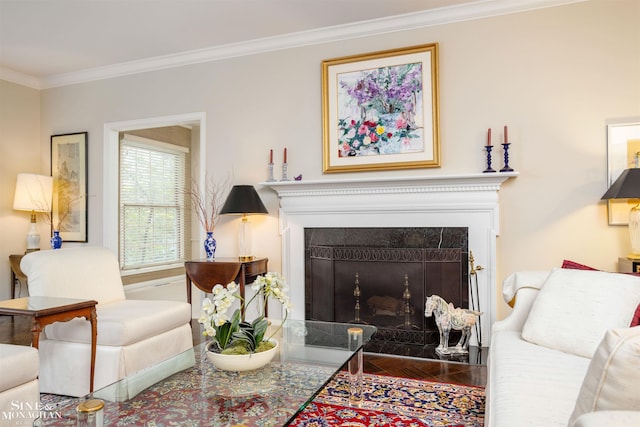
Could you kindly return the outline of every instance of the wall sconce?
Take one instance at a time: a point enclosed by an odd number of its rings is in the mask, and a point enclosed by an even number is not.
[[[602,197],[601,200],[614,199],[640,199],[640,168],[632,168],[624,170],[621,174]],[[637,200],[637,204],[630,210],[629,219],[629,230],[631,246],[631,252],[627,257],[630,259],[640,259],[640,200]]]
[[[251,253],[251,229],[247,214],[268,214],[267,210],[253,186],[249,185],[238,185],[233,186],[219,214],[242,214],[242,221],[240,225],[238,238],[239,244],[239,257],[241,261],[250,261],[255,258]]]
[[[53,185],[53,177],[27,173],[20,173],[17,177],[16,187],[13,206],[13,210],[31,211],[31,218],[30,227],[26,237],[27,245],[26,253],[36,251],[40,249],[40,236],[36,227],[36,212],[51,212]]]

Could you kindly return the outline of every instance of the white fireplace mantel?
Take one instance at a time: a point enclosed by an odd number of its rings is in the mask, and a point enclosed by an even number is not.
[[[517,171],[507,173],[484,173],[464,175],[400,177],[391,177],[371,179],[335,179],[302,181],[282,181],[264,182],[260,184],[270,187],[278,193],[279,197],[293,197],[341,194],[391,193],[422,192],[453,192],[476,191],[497,191],[502,183],[509,178],[518,176]]]
[[[264,182],[260,184],[274,190],[280,199],[280,231],[282,238],[282,271],[288,280],[293,305],[292,318],[304,320],[304,285],[305,277],[304,264],[304,229],[316,227],[467,227],[469,232],[469,248],[473,253],[475,264],[484,267],[478,274],[480,307],[484,314],[481,318],[483,334],[483,346],[489,346],[489,330],[495,319],[496,291],[496,238],[499,234],[499,209],[498,192],[502,183],[519,175],[515,172],[505,173],[411,177],[387,177],[371,179],[329,179],[325,180]]]

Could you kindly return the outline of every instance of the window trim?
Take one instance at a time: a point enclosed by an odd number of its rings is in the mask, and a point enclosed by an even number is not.
[[[171,154],[175,153],[180,152],[187,154],[190,152],[189,148],[178,145],[166,143],[164,142],[142,137],[134,135],[128,134],[125,131],[123,138],[121,138],[120,142],[125,142],[129,145],[144,149],[148,148],[150,146],[154,147],[156,150],[166,152]]]
[[[186,158],[189,153],[189,148],[152,139],[124,133],[120,139],[119,152],[119,159],[122,160],[122,151],[125,146],[133,149],[140,150],[147,152],[162,153],[174,157],[177,161],[182,163],[181,167],[182,175],[182,186],[188,177],[185,176]],[[155,264],[138,265],[123,267],[125,258],[122,252],[126,247],[126,243],[122,240],[123,226],[121,222],[124,214],[122,210],[124,207],[120,198],[118,213],[120,219],[118,232],[119,236],[119,248],[120,268],[122,273],[127,272],[134,272],[137,274],[148,272],[162,271],[175,268],[181,264],[181,262],[163,262]],[[182,246],[179,250],[179,259],[184,260],[186,249],[189,239],[185,229],[185,217],[188,211],[182,208],[182,212],[178,213]],[[120,194],[122,174],[120,169],[118,184],[118,190]],[[179,199],[182,199],[184,205],[185,198],[183,194],[178,194]],[[178,208],[180,211],[180,205],[172,205],[172,209]],[[143,203],[136,206],[151,206]],[[156,205],[157,209],[164,207]],[[179,193],[182,188],[176,189]]]
[[[202,186],[205,181],[206,137],[206,114],[202,112],[176,115],[137,120],[107,123],[104,124],[103,167],[103,226],[102,245],[110,250],[117,256],[119,252],[119,189],[119,146],[120,142],[119,133],[141,129],[189,124],[199,127],[198,143],[191,147],[192,178],[197,180]],[[122,276],[142,273],[149,271],[137,270],[120,271]],[[200,242],[205,238],[204,231],[200,230],[197,237]],[[191,239],[197,236],[192,234]]]

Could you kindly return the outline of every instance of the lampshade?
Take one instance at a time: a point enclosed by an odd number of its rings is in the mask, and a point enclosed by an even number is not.
[[[621,174],[602,197],[603,200],[610,199],[624,199],[635,198],[640,199],[640,168],[632,168],[624,170]]]
[[[252,185],[238,185],[233,186],[219,214],[269,214],[256,191]]]
[[[26,237],[27,246],[26,253],[39,250],[40,236],[36,227],[36,212],[51,212],[53,185],[53,177],[27,173],[22,173],[17,176],[16,187],[13,206],[14,210],[31,211],[31,218],[29,230]]]
[[[640,199],[640,168],[632,168],[624,171],[621,174],[612,185],[604,194],[601,199],[605,200],[610,199]],[[640,212],[639,204],[630,209],[629,218],[629,231],[631,247],[631,252],[627,257],[631,259],[640,259]]]
[[[267,210],[253,186],[249,185],[237,185],[233,186],[219,214],[242,214],[242,221],[240,225],[238,237],[239,251],[239,258],[243,261],[249,261],[255,259],[251,252],[251,228],[246,214],[268,214]]]
[[[17,179],[16,188],[14,198],[13,209],[16,210],[42,212],[51,212],[53,184],[53,177],[27,173],[19,173]]]

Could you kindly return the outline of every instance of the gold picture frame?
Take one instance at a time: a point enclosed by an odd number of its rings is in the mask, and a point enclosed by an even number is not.
[[[439,113],[438,64],[438,43],[422,45],[331,59],[322,61],[323,172],[328,173],[440,167]]]

